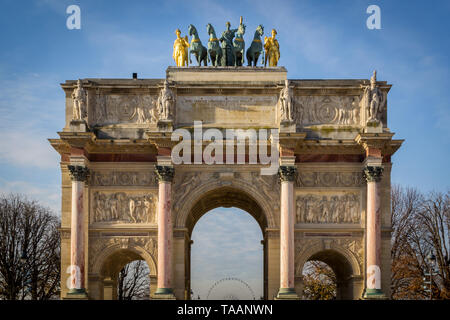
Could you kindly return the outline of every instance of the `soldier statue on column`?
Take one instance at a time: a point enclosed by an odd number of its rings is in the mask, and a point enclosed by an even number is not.
[[[375,70],[370,80],[370,86],[364,86],[363,105],[366,110],[367,110],[368,114],[368,122],[379,122],[383,112],[386,101],[386,97],[379,88],[376,83],[376,70]]]
[[[168,86],[168,81],[166,80],[165,79],[164,86],[161,90],[160,94],[158,98],[158,106],[159,120],[172,120],[172,117],[173,109],[175,105],[175,100],[176,100],[175,96],[173,92]]]
[[[77,82],[77,86],[75,89],[72,94],[73,104],[73,120],[82,120],[86,111],[86,106],[87,96],[86,92],[82,86],[82,84],[80,78]]]
[[[291,87],[289,85],[289,81],[285,79],[285,86],[281,91],[279,99],[279,106],[281,121],[284,122],[292,122],[294,119],[294,114],[293,116],[294,110],[293,111],[294,102],[293,91]]]

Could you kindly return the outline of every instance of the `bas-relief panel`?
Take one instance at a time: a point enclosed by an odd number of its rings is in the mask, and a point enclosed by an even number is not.
[[[296,196],[296,223],[308,223],[331,224],[337,224],[341,223],[350,224],[356,224],[360,222],[361,213],[360,206],[360,197],[359,193],[348,192],[350,193],[335,193],[331,194],[309,193]]]
[[[158,118],[156,107],[157,100],[157,96],[147,94],[139,95],[120,95],[116,94],[106,95],[98,95],[95,96],[93,109],[90,113],[91,116],[90,123],[94,125],[129,124],[143,124],[156,123]]]
[[[178,116],[177,123],[184,124],[190,124],[194,121],[201,121],[205,124],[210,124],[214,123],[221,124],[246,124],[252,126],[266,126],[275,125],[277,96],[205,96],[201,97],[193,96],[179,96],[177,102],[177,114]]]
[[[92,191],[91,212],[91,223],[138,223],[157,224],[157,195],[149,192],[136,191],[132,192],[128,191],[117,192],[111,191]]]
[[[298,126],[328,124],[333,125],[358,126],[361,124],[360,113],[361,108],[359,104],[361,99],[357,96],[297,96],[294,98],[295,104],[295,120]]]

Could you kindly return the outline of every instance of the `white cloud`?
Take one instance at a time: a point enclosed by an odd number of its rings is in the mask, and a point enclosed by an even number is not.
[[[61,207],[61,194],[60,187],[52,184],[42,184],[34,183],[26,181],[8,181],[4,179],[0,178],[0,194],[18,193],[25,195],[30,199],[37,200],[40,204],[49,208],[56,214],[59,216],[60,211]]]

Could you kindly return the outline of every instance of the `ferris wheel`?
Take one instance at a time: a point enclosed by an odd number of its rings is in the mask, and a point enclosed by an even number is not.
[[[251,296],[253,300],[257,300],[254,292],[248,283],[238,278],[232,277],[228,277],[219,280],[214,283],[210,288],[207,295],[206,299],[221,300],[240,300],[238,295],[243,289]],[[237,287],[233,293],[229,293],[231,289],[227,286],[230,282]]]

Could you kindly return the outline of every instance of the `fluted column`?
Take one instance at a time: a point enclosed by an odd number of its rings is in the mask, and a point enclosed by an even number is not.
[[[296,174],[296,167],[292,166],[280,166],[279,170],[279,174],[281,182],[281,194],[280,217],[280,287],[277,299],[296,299],[297,295],[294,288],[294,181]]]
[[[380,190],[379,184],[382,176],[383,170],[383,166],[366,166],[364,170],[364,176],[367,182],[367,207],[366,230],[366,290],[364,296],[367,298],[372,298],[383,297],[383,293],[381,289],[381,260],[380,256],[381,250],[381,213]]]
[[[86,294],[85,285],[85,215],[83,203],[84,203],[84,185],[88,175],[88,168],[81,166],[69,165],[68,167],[72,181],[71,220],[71,287],[68,294]]]
[[[162,166],[156,165],[156,172],[159,182],[158,216],[158,265],[157,288],[155,296],[161,295],[159,296],[166,298],[173,296],[172,279],[172,257],[173,235],[173,231],[171,213],[171,208],[172,204],[171,199],[171,191],[174,169],[172,166]]]

